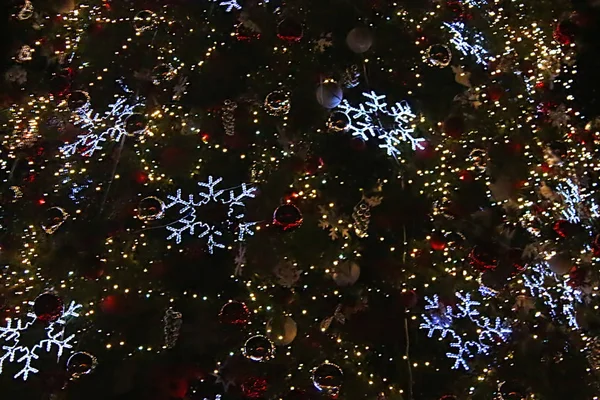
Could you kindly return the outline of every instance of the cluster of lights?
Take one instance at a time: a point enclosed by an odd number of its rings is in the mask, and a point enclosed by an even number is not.
[[[410,143],[413,151],[423,150],[425,145],[431,145],[441,157],[440,163],[431,170],[417,171],[424,187],[422,193],[441,199],[450,195],[460,180],[464,180],[463,169],[474,173],[476,179],[482,179],[488,187],[491,183],[489,174],[478,172],[473,164],[465,165],[464,160],[450,150],[446,143],[454,140],[443,133],[443,124],[430,126],[423,118],[412,121],[414,116],[409,106],[401,102],[390,112],[380,96],[373,94],[371,101],[355,108],[347,104],[343,107],[356,128],[351,134],[366,139],[377,139],[382,141],[381,147],[394,157],[399,154],[398,146],[402,140]],[[481,8],[488,16],[492,29],[506,36],[506,54],[515,54],[513,43],[529,42],[532,55],[524,58],[534,61],[533,72],[524,71],[522,75],[526,89],[524,95],[517,96],[519,110],[515,110],[506,100],[491,100],[485,85],[472,88],[491,118],[498,119],[498,127],[507,133],[497,136],[489,135],[485,132],[469,132],[468,138],[458,143],[469,148],[487,147],[510,143],[509,137],[521,129],[530,127],[532,132],[537,132],[536,122],[530,116],[537,84],[563,71],[564,66],[557,64],[556,60],[569,60],[569,56],[558,46],[550,44],[551,38],[547,30],[535,24],[527,25],[514,24],[501,10],[487,11],[494,3],[481,0],[470,0],[464,3],[472,7]],[[151,134],[140,138],[134,145],[143,169],[148,174],[149,184],[172,184],[168,174],[160,169],[160,163],[151,156],[151,151],[161,146],[160,140],[166,140],[168,133],[158,127],[167,125],[171,118],[181,118],[183,124],[194,134],[203,134],[201,146],[217,153],[227,153],[229,149],[212,141],[195,123],[197,116],[184,113],[177,105],[163,105],[148,111],[151,126]],[[249,153],[238,155],[242,159],[250,158],[253,166],[253,182],[266,181],[270,171],[278,168],[281,160],[299,150],[297,145],[292,144],[281,151],[280,143],[266,148],[254,143]],[[41,115],[48,111],[50,99],[32,99],[33,114],[25,108],[14,109],[12,123],[19,135],[13,142],[14,149],[34,142]],[[338,343],[344,358],[356,362],[359,376],[366,377],[370,385],[382,385],[390,390],[397,390],[402,393],[403,389],[389,384],[384,377],[379,383],[373,373],[362,371],[366,364],[364,353],[374,352],[381,357],[384,353],[367,347],[362,348],[341,339],[339,335],[331,336]],[[297,193],[296,201],[309,201],[320,200],[322,194],[318,188],[338,179],[338,177],[306,174],[296,180],[292,187],[302,189]],[[455,36],[450,42],[466,56],[472,56],[479,62],[488,61],[488,51],[478,42],[471,42],[464,34],[464,25],[446,24],[446,28]],[[470,272],[461,271],[459,253],[446,249],[435,263],[451,276],[462,277],[467,285],[475,280]],[[83,31],[79,27],[84,13],[77,10],[64,19],[75,28],[67,29],[68,56],[73,57]],[[257,125],[256,138],[262,140],[268,136],[280,136],[287,125],[287,117],[281,118],[283,128],[280,132],[268,131],[259,127],[265,122],[257,108],[253,113],[253,123]],[[130,257],[137,246],[144,247],[148,242],[143,230],[130,248],[112,250],[115,243],[106,244],[108,249],[124,260]],[[133,18],[112,19],[101,15],[99,10],[91,7],[85,17],[91,16],[93,21],[109,24],[133,22]],[[379,112],[395,118],[400,126],[388,132],[381,127],[377,118]],[[248,280],[249,297],[257,303],[269,304],[270,299],[257,299],[256,292],[267,292],[268,285],[256,286]],[[421,29],[436,18],[436,12],[430,12],[420,18],[412,18],[406,22]],[[470,357],[463,352],[467,345],[459,339],[455,343],[457,366],[466,367],[465,359]],[[218,47],[226,44],[215,39],[214,45],[209,48],[204,59],[189,67],[189,71],[197,71]],[[410,275],[408,281],[402,283],[403,291],[418,289],[415,275],[403,268],[404,275]],[[82,167],[64,168],[69,170],[68,175],[86,175],[90,162],[85,160]],[[533,192],[540,180],[548,177],[536,170],[527,185]],[[228,11],[236,10],[241,7],[236,0],[229,1],[213,0]],[[190,208],[200,206],[192,200],[182,200],[180,192],[172,204]],[[344,239],[343,256],[359,257],[360,253]],[[441,138],[438,144],[425,143],[425,139],[412,137],[413,132],[421,132],[430,138]],[[28,252],[34,252],[36,238],[28,233],[24,238]],[[574,205],[564,194],[570,193],[568,189],[562,192],[567,207],[559,211],[572,214]],[[181,60],[172,58],[179,76],[188,68]],[[520,210],[530,208],[535,202],[521,199],[517,202]],[[524,155],[530,163],[534,163],[533,149],[526,145]],[[195,222],[183,218],[184,229],[192,233]],[[273,50],[275,54],[285,55],[290,52],[283,46]],[[421,75],[414,68],[418,88],[428,83],[420,80]],[[31,255],[22,255],[23,263],[31,266]],[[161,23],[171,23],[167,17],[154,15]],[[201,168],[201,159],[189,174],[196,174]],[[186,81],[180,81],[179,93],[185,92]],[[166,55],[177,51],[170,44],[165,50]],[[472,321],[475,316],[470,308],[465,317]],[[418,361],[411,364],[429,366],[429,361]],[[103,281],[116,281],[115,276],[104,276]],[[106,348],[112,348],[114,342],[124,346],[124,341],[112,341]],[[500,75],[501,71],[499,67],[491,72],[492,76]],[[259,305],[257,309],[267,313],[270,308]],[[319,323],[320,319],[315,316],[307,324]],[[30,278],[21,278],[23,284],[31,285]],[[325,265],[333,265],[339,260],[326,260]],[[115,284],[112,289],[130,291]],[[488,195],[493,204],[496,200],[488,189]],[[211,235],[209,241],[219,248],[215,239]],[[166,296],[150,290],[145,294]],[[181,240],[181,230],[173,236]],[[135,38],[144,35],[144,31],[138,31]],[[322,268],[311,266],[311,273]],[[405,178],[399,176],[397,182],[405,182]],[[96,190],[106,190],[99,183]],[[567,79],[564,84],[567,89],[570,84]],[[582,160],[586,165],[590,165],[590,160]],[[380,237],[381,242],[387,242],[386,237]],[[390,245],[390,253],[395,250],[394,245]],[[330,296],[343,297],[338,292]],[[409,244],[404,237],[403,247]],[[177,252],[177,246],[168,248]],[[189,294],[196,299],[199,294]],[[121,266],[119,270],[124,273],[125,268]],[[309,311],[303,310],[305,316]],[[88,8],[82,6],[81,11]],[[505,332],[499,337],[505,337]]]

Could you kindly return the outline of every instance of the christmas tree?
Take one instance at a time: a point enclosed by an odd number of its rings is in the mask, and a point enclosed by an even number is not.
[[[0,224],[1,267],[0,381],[6,398],[35,399],[382,399],[592,399],[599,391],[600,349],[598,307],[600,244],[600,194],[597,189],[600,124],[578,100],[577,94],[591,92],[577,77],[582,31],[593,23],[585,5],[545,0],[433,0],[429,1],[335,0],[19,0],[9,5],[10,61],[5,70],[2,121]]]

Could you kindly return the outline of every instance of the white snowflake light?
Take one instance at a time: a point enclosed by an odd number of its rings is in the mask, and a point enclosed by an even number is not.
[[[450,41],[463,55],[467,56],[471,55],[475,57],[478,64],[487,64],[488,51],[483,48],[482,44],[484,40],[480,33],[472,35],[472,44],[467,41],[464,22],[456,22],[454,23],[444,23],[444,26],[447,27],[454,36]]]
[[[483,6],[488,4],[487,1],[488,0],[466,0],[465,2],[468,6],[480,8]]]
[[[42,340],[31,348],[20,345],[21,333],[31,327],[35,322],[37,318],[34,313],[28,313],[27,316],[30,320],[23,324],[23,320],[15,320],[8,317],[6,327],[0,327],[0,337],[6,344],[1,347],[4,352],[0,358],[0,375],[3,371],[5,362],[10,363],[19,363],[23,365],[22,369],[14,376],[15,379],[20,377],[24,380],[27,380],[30,373],[34,374],[40,371],[30,364],[39,358],[38,351],[44,349],[49,353],[55,345],[57,349],[57,361],[59,360],[65,349],[71,349],[73,340],[76,335],[65,336],[65,327],[67,320],[71,317],[79,317],[78,310],[83,306],[72,302],[68,308],[59,319],[51,323],[45,328],[46,334],[46,338]]]
[[[241,10],[242,6],[238,3],[238,0],[210,0],[213,2],[219,2],[220,6],[224,7],[226,12],[230,12],[235,9],[236,10]],[[263,0],[263,3],[267,4],[271,0]]]
[[[423,322],[419,328],[428,330],[428,336],[431,337],[439,330],[441,338],[451,337],[452,341],[448,346],[455,350],[446,353],[447,357],[455,361],[452,369],[462,368],[469,370],[467,360],[478,354],[488,354],[491,346],[496,345],[498,340],[503,341],[507,340],[512,331],[507,321],[497,318],[492,322],[489,318],[482,316],[476,307],[480,306],[480,302],[472,300],[469,293],[456,292],[456,296],[461,302],[457,304],[458,312],[455,312],[451,306],[445,306],[440,303],[437,294],[432,298],[424,297],[428,304],[424,308],[429,312],[422,315]],[[478,336],[476,340],[465,340],[463,335],[456,333],[452,326],[455,319],[462,319],[471,321],[477,328]]]
[[[561,316],[565,318],[569,326],[575,329],[579,329],[580,327],[577,321],[575,310],[576,303],[583,303],[583,293],[578,289],[572,287],[567,280],[551,271],[547,261],[541,263],[532,265],[527,274],[523,276],[524,285],[528,288],[532,296],[540,298],[549,309],[553,318],[560,318]]]
[[[247,235],[253,235],[254,222],[243,222],[245,205],[244,200],[255,197],[256,187],[248,187],[245,183],[241,185],[241,193],[235,194],[234,189],[224,190],[219,190],[215,187],[221,182],[222,178],[214,180],[212,176],[208,176],[208,182],[199,182],[198,185],[206,190],[198,193],[199,200],[195,202],[193,194],[186,199],[182,198],[182,191],[178,188],[176,196],[166,196],[171,202],[166,205],[166,209],[176,206],[182,206],[178,214],[184,215],[176,222],[176,226],[166,226],[171,233],[167,239],[175,238],[177,244],[181,242],[182,234],[189,230],[190,236],[196,233],[198,238],[208,237],[208,252],[213,253],[215,247],[224,249],[225,245],[221,243],[219,238],[223,236],[223,232],[215,225],[201,220],[197,213],[199,209],[210,203],[222,204],[227,206],[227,214],[223,216],[224,220],[222,225],[228,228],[238,228],[237,241],[243,241]],[[227,191],[229,198],[221,197]]]
[[[75,119],[74,124],[80,127],[86,131],[84,134],[78,135],[75,142],[62,146],[60,150],[65,156],[69,157],[80,151],[83,156],[92,156],[94,152],[103,148],[103,143],[109,140],[117,143],[127,134],[126,129],[127,118],[135,113],[136,109],[144,105],[143,99],[138,98],[130,99],[126,97],[119,97],[114,104],[109,105],[109,110],[102,116],[97,113],[94,114],[90,108],[89,104],[75,111]]]
[[[579,187],[570,179],[566,179],[567,187],[566,187],[561,184],[557,186],[557,191],[562,197],[564,201],[566,207],[562,212],[562,216],[568,221],[576,224],[581,222],[580,215],[579,217],[582,200]]]
[[[411,121],[415,116],[407,102],[403,101],[390,107],[385,101],[386,95],[378,95],[374,92],[362,94],[369,100],[356,107],[351,106],[346,99],[338,107],[348,118],[349,122],[348,129],[354,136],[359,137],[365,141],[372,139],[378,140],[380,148],[386,149],[387,153],[395,158],[401,153],[399,147],[402,142],[407,142],[411,144],[412,150],[420,149],[424,149],[423,143],[426,139],[413,137],[414,129],[411,125]],[[381,117],[385,117],[393,119],[392,126],[386,126],[385,121],[381,121]]]

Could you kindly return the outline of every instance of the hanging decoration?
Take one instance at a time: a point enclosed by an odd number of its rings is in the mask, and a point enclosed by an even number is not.
[[[60,318],[64,311],[64,304],[61,298],[52,292],[45,292],[36,298],[33,303],[33,312],[38,320],[46,322],[54,322]]]
[[[158,86],[172,80],[176,77],[177,73],[177,69],[176,69],[170,64],[166,63],[162,63],[153,68],[151,75],[153,85]]]
[[[75,112],[81,109],[88,107],[90,103],[90,97],[88,92],[77,90],[70,93],[67,97],[66,101],[69,109],[73,112]]]
[[[349,117],[346,113],[339,111],[335,111],[331,113],[331,114],[327,122],[327,127],[330,131],[337,132],[344,132],[348,130],[350,126],[351,121]]]
[[[163,318],[164,328],[164,336],[165,346],[168,350],[174,348],[177,342],[182,324],[182,313],[176,311],[168,307]]]
[[[342,385],[343,381],[343,372],[341,368],[334,364],[326,362],[320,365],[313,370],[312,377],[313,385],[321,392],[333,397],[337,396]]]
[[[199,182],[198,186],[204,190],[198,193],[199,200],[195,201],[192,194],[186,199],[182,198],[182,191],[178,188],[176,196],[166,196],[171,202],[164,207],[168,209],[177,206],[181,206],[179,213],[182,217],[173,224],[167,226],[167,230],[172,233],[167,237],[167,240],[175,238],[177,244],[181,243],[182,235],[186,232],[199,238],[206,237],[209,253],[213,254],[215,248],[226,248],[220,239],[223,235],[223,229],[233,230],[237,228],[237,241],[244,241],[246,236],[255,234],[252,229],[256,222],[244,222],[245,212],[245,200],[255,197],[256,187],[248,187],[246,183],[241,183],[241,192],[236,194],[234,189],[225,190],[216,188],[223,179],[209,176],[207,182]],[[211,205],[217,206],[224,205],[226,210],[221,222],[215,223],[202,220],[202,210]],[[230,198],[222,197],[226,192]],[[215,215],[211,215],[211,220]]]
[[[558,320],[566,320],[568,326],[574,329],[581,329],[576,314],[576,306],[583,302],[583,292],[569,284],[568,278],[565,278],[553,272],[549,263],[545,261],[530,265],[527,271],[523,276],[524,285],[529,291],[531,296],[541,299],[548,308],[551,316]]]
[[[283,116],[289,113],[291,108],[290,93],[286,91],[281,90],[277,90],[270,93],[266,98],[264,103],[264,107],[267,113],[272,116]]]
[[[57,360],[59,360],[64,352],[69,349],[73,348],[73,342],[75,335],[65,336],[66,323],[72,318],[80,317],[78,311],[83,306],[72,302],[67,309],[56,319],[48,324],[45,328],[46,337],[30,348],[25,346],[21,345],[21,335],[26,331],[41,317],[35,313],[27,313],[29,320],[24,323],[21,319],[6,318],[6,327],[0,327],[0,339],[6,343],[1,346],[4,352],[0,358],[0,375],[6,363],[17,363],[22,365],[21,370],[14,375],[14,378],[21,378],[26,381],[30,374],[35,374],[40,371],[32,365],[33,361],[40,358],[38,352],[44,350],[49,353],[55,348]]]
[[[278,346],[286,346],[293,342],[297,335],[298,331],[296,321],[291,317],[285,316],[272,317],[267,323],[266,328],[267,336]]]
[[[278,24],[277,31],[277,37],[282,40],[289,42],[299,42],[302,38],[304,34],[304,29],[301,23],[294,19],[290,17],[286,17]]]
[[[250,311],[245,303],[237,301],[230,301],[224,305],[221,309],[219,314],[219,318],[220,322],[224,324],[240,326],[245,325],[250,321]]]
[[[319,104],[324,107],[329,109],[333,109],[339,105],[343,98],[343,94],[342,90],[338,84],[335,81],[329,80],[320,84],[317,88],[316,93],[316,97]]]
[[[346,42],[351,51],[355,53],[360,54],[367,52],[371,48],[373,44],[373,34],[368,28],[364,27],[356,27],[349,32],[346,38]]]
[[[434,44],[427,49],[425,53],[425,60],[430,66],[442,68],[447,67],[450,63],[452,59],[452,53],[449,47],[445,45],[441,44]]]
[[[32,17],[34,13],[34,8],[32,2],[29,0],[25,0],[25,2],[18,14],[18,19],[21,20],[26,20]]]
[[[275,351],[275,347],[273,343],[267,336],[258,335],[250,338],[246,341],[242,350],[245,357],[253,361],[262,362],[267,361],[273,358]]]
[[[48,234],[52,234],[56,232],[61,225],[66,221],[69,215],[63,208],[55,206],[48,209],[45,214],[44,221],[41,225],[43,230]]]
[[[67,361],[67,371],[71,379],[77,379],[81,376],[89,374],[96,368],[97,364],[97,358],[89,353],[85,352],[75,352]]]
[[[108,111],[101,117],[97,112],[95,115],[89,106],[83,107],[75,111],[75,117],[74,124],[86,132],[77,136],[77,140],[72,143],[64,145],[60,149],[65,157],[70,157],[79,151],[83,157],[90,157],[97,151],[103,149],[104,143],[109,140],[115,143],[119,143],[124,136],[139,133],[140,129],[145,129],[147,121],[143,115],[136,114],[135,110],[144,106],[144,100],[138,97],[130,98],[126,96],[124,97],[118,97],[115,103],[111,104]]]
[[[18,52],[16,57],[16,61],[20,63],[27,61],[31,61],[34,50],[29,46],[27,45],[23,45]]]
[[[223,107],[222,114],[222,120],[225,131],[225,134],[229,136],[233,136],[235,132],[235,111],[238,107],[237,103],[231,100],[225,100]]]
[[[352,216],[353,220],[353,225],[355,233],[359,238],[364,238],[368,237],[368,228],[370,223],[371,213],[371,209],[381,204],[382,197],[376,196],[366,196],[363,194],[360,202],[355,205]],[[378,188],[377,191],[380,192],[382,188]]]
[[[358,65],[354,64],[347,68],[342,75],[341,82],[344,87],[348,89],[354,88],[360,84],[360,75],[361,77],[360,71]]]
[[[466,56],[473,56],[478,64],[487,65],[489,53],[483,46],[484,39],[482,35],[478,33],[470,35],[472,39],[468,40],[465,25],[463,22],[454,22],[452,23],[444,23],[444,25],[450,32],[454,36],[449,40],[456,48],[459,51]]]
[[[495,346],[502,342],[506,342],[512,331],[508,321],[497,318],[492,321],[487,317],[481,315],[479,310],[480,302],[472,300],[470,293],[455,292],[456,297],[459,301],[456,306],[458,311],[454,310],[452,306],[445,305],[440,302],[438,295],[431,297],[425,297],[427,304],[425,308],[426,312],[421,316],[423,321],[419,327],[428,331],[428,337],[432,337],[439,330],[441,339],[450,337],[451,341],[449,346],[451,350],[445,355],[454,361],[453,369],[463,368],[469,370],[467,360],[472,358],[479,354],[489,354],[491,346]],[[453,325],[456,319],[472,323],[475,327],[478,334],[477,339],[469,339],[464,335],[455,332]]]
[[[137,216],[140,220],[145,221],[152,221],[160,219],[164,217],[166,206],[164,202],[160,199],[154,196],[150,196],[141,200],[137,208]]]
[[[142,10],[136,14],[133,20],[134,22],[134,27],[137,33],[140,34],[148,30],[155,28],[157,24],[157,15],[153,12],[149,10]]]
[[[273,217],[273,225],[280,227],[285,231],[289,231],[298,228],[302,225],[303,221],[303,217],[301,212],[299,208],[292,204],[285,204],[278,207],[275,211]]]
[[[411,123],[415,116],[407,102],[403,101],[388,108],[385,95],[379,95],[374,92],[363,94],[368,100],[357,107],[351,106],[346,99],[342,103],[337,109],[342,111],[351,121],[348,129],[354,137],[358,137],[365,141],[375,140],[379,143],[379,147],[386,150],[387,154],[395,158],[401,154],[400,147],[402,142],[409,142],[413,151],[417,149],[423,150],[425,139],[412,137],[415,130]],[[388,124],[382,123],[380,116],[385,115],[394,122]]]

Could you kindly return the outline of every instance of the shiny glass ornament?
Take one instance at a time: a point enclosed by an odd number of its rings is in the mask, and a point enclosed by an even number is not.
[[[138,113],[134,113],[127,117],[125,121],[125,131],[130,135],[136,135],[141,134],[145,132],[147,128],[148,120],[146,116],[142,114]]]
[[[282,116],[288,114],[291,108],[290,93],[282,90],[278,90],[271,93],[265,98],[264,107],[267,113],[272,116]]]
[[[141,200],[137,208],[138,218],[143,221],[152,221],[157,220],[163,218],[165,211],[165,203],[160,199],[154,196],[150,196]]]
[[[69,215],[63,208],[59,207],[50,207],[45,213],[44,219],[41,225],[44,231],[48,234],[53,234],[67,219]]]
[[[274,213],[273,220],[273,224],[280,227],[284,230],[289,230],[297,228],[301,226],[303,222],[303,217],[301,212],[298,207],[292,204],[286,204],[277,208]]]
[[[469,160],[475,168],[476,168],[482,171],[486,169],[488,160],[487,153],[485,150],[481,149],[473,149],[469,155]]]
[[[312,376],[313,385],[320,391],[330,395],[337,395],[343,382],[343,370],[338,366],[331,363],[323,363],[314,369]]]
[[[153,68],[151,77],[153,84],[157,86],[169,81],[173,79],[177,74],[177,70],[173,66],[169,64],[164,63],[160,64]]]
[[[243,350],[243,355],[247,358],[253,361],[262,362],[270,360],[274,355],[275,351],[275,347],[273,343],[270,339],[265,336],[258,335],[252,337],[248,339],[244,345]]]
[[[53,322],[59,319],[62,315],[64,311],[64,303],[60,297],[51,292],[47,292],[38,296],[33,303],[33,312],[39,321],[40,320],[46,322]]]
[[[86,352],[75,352],[67,361],[67,370],[72,379],[76,379],[83,375],[89,374],[96,368],[97,364],[97,358],[90,354]]]
[[[426,52],[425,58],[427,63],[432,66],[442,68],[447,67],[450,63],[452,59],[452,53],[449,47],[445,45],[441,44],[434,44],[429,47]]]
[[[248,323],[250,318],[250,312],[248,308],[245,303],[236,301],[230,301],[221,308],[219,315],[219,319],[221,323],[232,325],[244,325]]]
[[[89,105],[90,101],[90,97],[88,93],[84,91],[78,90],[69,94],[67,98],[67,104],[69,109],[74,112],[83,108]]]
[[[372,47],[373,43],[373,35],[370,29],[363,27],[356,27],[349,32],[346,38],[346,42],[351,51],[355,53],[360,54],[364,53]]]
[[[141,33],[147,30],[151,29],[155,26],[157,17],[155,13],[149,10],[143,10],[135,15],[134,20],[134,27],[137,33]]]
[[[282,40],[290,42],[299,42],[302,38],[304,33],[304,29],[301,23],[294,19],[289,17],[285,17],[278,25],[277,30],[277,37]]]
[[[330,116],[327,122],[327,126],[329,130],[336,132],[342,132],[347,131],[350,124],[350,119],[347,114],[339,111],[334,111]]]
[[[275,344],[279,346],[284,346],[288,345],[293,342],[297,335],[297,325],[294,319],[288,316],[272,317],[267,323],[266,327],[268,336],[272,339]]]

